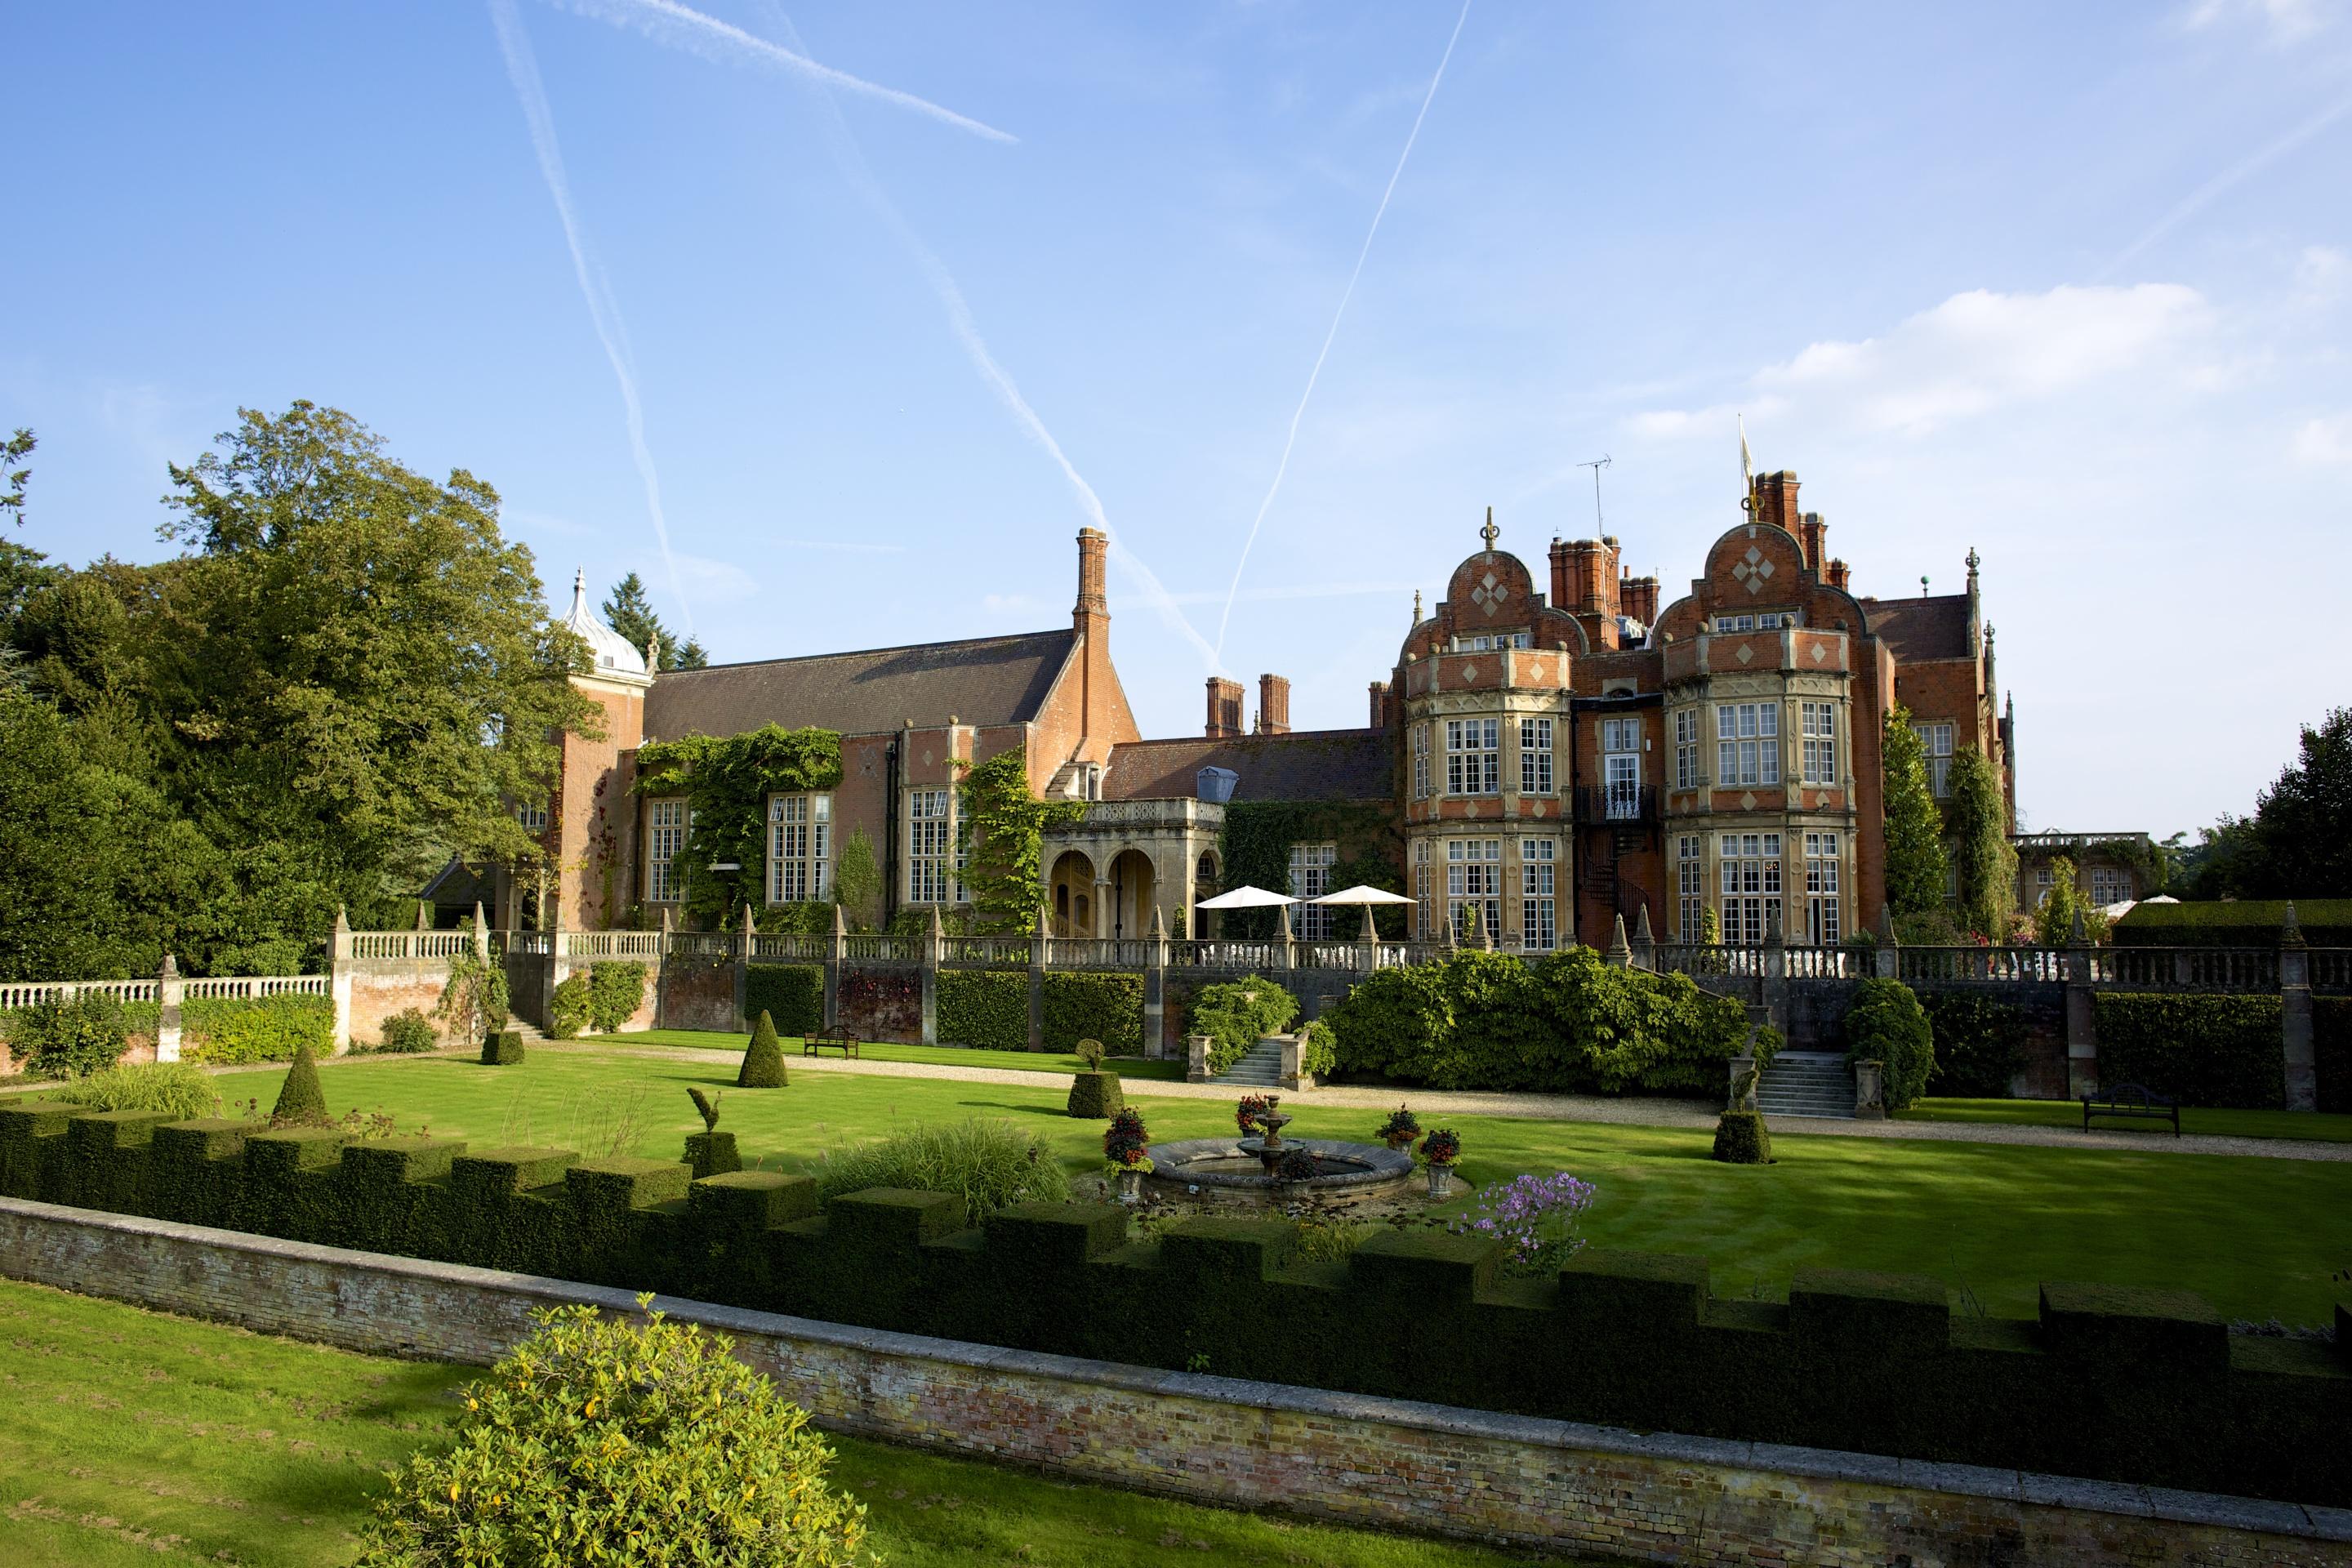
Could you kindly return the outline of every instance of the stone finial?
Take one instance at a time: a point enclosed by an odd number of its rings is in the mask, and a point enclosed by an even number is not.
[[[836,903],[834,907],[834,919],[833,931],[835,937],[845,937],[847,931],[845,907]]]
[[[1612,967],[1626,967],[1631,964],[1632,952],[1622,914],[1620,912],[1614,916],[1612,934],[1609,945],[1604,954],[1604,963]]]
[[[1286,904],[1277,906],[1279,923],[1279,940],[1286,943],[1294,940],[1294,931],[1290,918],[1290,906]]]
[[[474,903],[472,915],[473,928],[477,931],[484,931],[488,930],[485,910],[481,901],[478,899]]]
[[[557,896],[553,901],[552,914],[550,922],[550,930],[553,931],[562,931],[565,928],[564,908],[559,888]]]
[[[427,900],[420,899],[415,903],[415,931],[422,931],[430,929],[430,912],[432,906]]]
[[[1041,937],[1048,937],[1052,935],[1051,917],[1052,913],[1050,905],[1041,900],[1038,910],[1034,933]]]
[[[944,934],[943,922],[938,905],[931,905],[929,911],[928,934],[935,942],[942,938]]]
[[[757,935],[753,908],[748,900],[743,905],[742,932],[748,938]]]
[[[674,932],[674,921],[672,908],[665,903],[660,910],[661,925],[660,930],[666,935]]]
[[[2078,901],[2074,909],[2069,938],[2069,945],[2076,947],[2087,946],[2087,935],[2081,905]]]
[[[1153,908],[1151,927],[1149,934],[1150,939],[1156,942],[1166,939],[1166,923],[1161,907],[1155,904]]]
[[[159,973],[159,981],[169,982],[177,978],[179,973],[174,956],[167,952],[163,958]]]
[[[649,634],[647,642],[644,650],[646,670],[649,674],[656,673],[659,666],[660,640],[658,636]]]
[[[348,921],[346,906],[339,903],[332,929],[337,934],[348,933],[351,930]]]
[[[1486,509],[1486,521],[1480,531],[1480,536],[1484,542],[1486,550],[1490,552],[1494,550],[1498,536],[1499,531],[1494,521],[1493,508],[1490,504]]]
[[[2301,931],[2297,914],[2293,900],[2285,901],[2282,922],[2281,945],[2299,947],[2306,945],[2305,939]]]
[[[1634,942],[1645,943],[1654,943],[1654,939],[1648,905],[1645,901],[1638,907],[1636,922],[1633,934]]]
[[[1412,626],[1416,627],[1423,621],[1423,596],[1421,591],[1416,588],[1413,597]]]
[[[1877,925],[1877,932],[1880,942],[1884,945],[1891,947],[1899,945],[1890,903],[1883,902]]]
[[[1373,906],[1368,903],[1363,908],[1363,923],[1360,940],[1367,943],[1376,943],[1378,940],[1378,932],[1374,916]]]

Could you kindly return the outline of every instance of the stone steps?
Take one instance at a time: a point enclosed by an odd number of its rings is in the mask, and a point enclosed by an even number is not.
[[[1842,1055],[1834,1053],[1782,1051],[1769,1065],[1759,1079],[1756,1097],[1759,1109],[1767,1115],[1852,1120],[1854,1115],[1854,1088],[1853,1070]]]
[[[1280,1082],[1281,1058],[1279,1047],[1262,1041],[1223,1073],[1215,1076],[1214,1082],[1237,1088],[1264,1089],[1278,1089]]]

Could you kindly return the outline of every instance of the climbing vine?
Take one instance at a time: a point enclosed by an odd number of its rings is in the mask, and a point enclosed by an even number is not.
[[[1011,749],[978,764],[961,763],[959,848],[967,862],[958,874],[969,891],[973,927],[982,933],[1014,934],[1033,929],[1043,900],[1042,839],[1045,829],[1074,824],[1085,817],[1085,802],[1040,800],[1029,788],[1024,752]]]
[[[788,730],[774,724],[724,739],[693,734],[675,741],[647,742],[638,751],[635,793],[646,797],[684,795],[693,817],[686,845],[676,864],[688,913],[699,922],[719,927],[742,904],[759,902],[764,889],[767,800],[771,794],[833,790],[844,777],[839,733],[816,728]],[[733,871],[713,871],[714,863],[738,866]]]
[[[1274,891],[1289,891],[1290,853],[1297,843],[1334,842],[1338,858],[1329,873],[1332,890],[1364,884],[1404,894],[1402,839],[1386,803],[1365,801],[1283,802],[1234,802],[1226,805],[1219,851],[1224,888],[1252,885]],[[1273,935],[1278,920],[1273,910],[1227,912],[1223,929],[1230,935],[1257,940]],[[1377,928],[1383,936],[1401,937],[1404,931],[1405,906],[1385,906],[1376,912]],[[1358,935],[1360,919],[1351,910],[1336,933],[1345,939]]]

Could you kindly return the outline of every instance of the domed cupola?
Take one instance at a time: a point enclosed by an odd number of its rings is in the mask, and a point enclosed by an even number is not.
[[[576,573],[572,603],[564,623],[567,628],[582,638],[589,648],[591,669],[583,672],[598,678],[621,679],[641,684],[650,681],[644,650],[633,647],[626,638],[605,624],[592,609],[587,599],[583,569]]]

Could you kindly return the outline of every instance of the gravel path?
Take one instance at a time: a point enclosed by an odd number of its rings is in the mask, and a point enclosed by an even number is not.
[[[2329,1162],[2352,1162],[2352,1143],[2193,1134],[2179,1136],[1987,1122],[1900,1121],[1875,1121],[1773,1117],[1768,1125],[1778,1135],[1860,1137],[2181,1153],[2221,1154]],[[1701,1102],[1667,1099],[1422,1090],[1329,1086],[1284,1095],[1286,1100],[1315,1106],[1386,1110],[1404,1099],[1423,1116],[1476,1115],[1499,1118],[1698,1129],[1712,1129],[1717,1112]],[[1029,1070],[829,1058],[791,1057],[790,1069],[1034,1087],[1058,1075]],[[739,1051],[682,1047],[635,1047],[549,1042],[534,1047],[538,1050],[732,1065],[741,1058]],[[1232,1086],[1132,1079],[1122,1083],[1127,1097],[1230,1100],[1237,1097]]]

